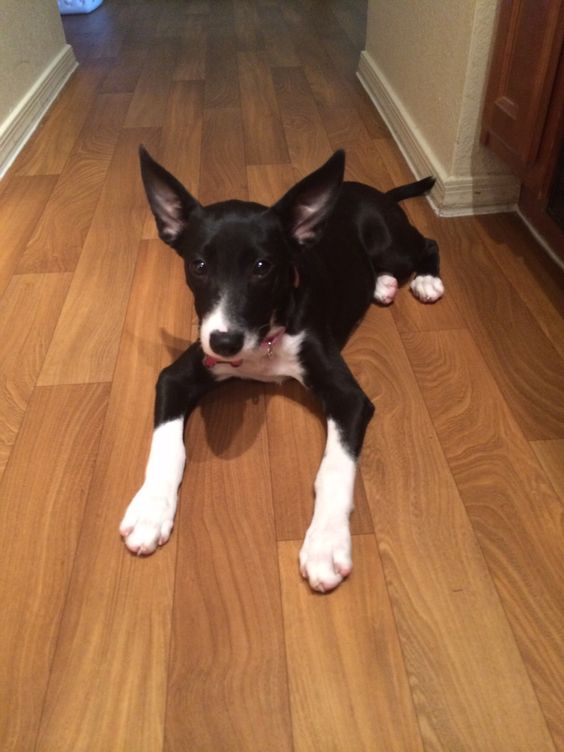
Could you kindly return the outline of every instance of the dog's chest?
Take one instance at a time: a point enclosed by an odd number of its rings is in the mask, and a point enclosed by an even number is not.
[[[304,372],[299,355],[304,335],[302,332],[296,335],[284,334],[275,345],[270,356],[267,351],[262,349],[257,353],[245,358],[240,366],[235,368],[226,363],[219,363],[212,367],[213,376],[219,380],[234,378],[251,379],[266,382],[281,382],[289,378],[294,378],[303,383]]]

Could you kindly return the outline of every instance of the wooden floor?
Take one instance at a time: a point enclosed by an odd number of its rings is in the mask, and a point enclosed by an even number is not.
[[[294,383],[276,387],[240,383],[224,386],[193,415],[188,428],[189,459],[177,524],[170,543],[147,560],[129,556],[117,533],[123,509],[142,481],[150,434],[154,383],[158,372],[195,336],[195,322],[179,259],[156,239],[138,176],[137,147],[142,142],[206,203],[236,196],[269,202],[339,146],[348,148],[347,176],[385,189],[412,178],[393,141],[354,76],[365,27],[363,0],[109,0],[91,16],[65,18],[65,29],[81,65],[0,187],[0,477],[0,568],[3,594],[0,639],[0,750],[17,752],[194,752],[412,752],[540,752],[564,749],[564,333],[561,277],[513,215],[438,220],[423,198],[407,204],[413,223],[440,243],[447,296],[436,306],[424,307],[403,289],[390,309],[373,307],[346,347],[347,361],[378,409],[363,451],[353,522],[354,571],[347,583],[328,597],[313,594],[298,574],[297,553],[311,513],[313,480],[324,446],[324,427],[315,400]]]

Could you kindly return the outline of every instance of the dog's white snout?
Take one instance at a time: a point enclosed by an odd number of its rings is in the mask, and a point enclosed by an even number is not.
[[[212,310],[202,318],[200,326],[200,336],[201,344],[205,354],[213,358],[227,359],[231,360],[235,358],[243,357],[257,347],[259,342],[257,334],[246,329],[244,324],[234,317],[231,307],[226,296],[224,295]]]

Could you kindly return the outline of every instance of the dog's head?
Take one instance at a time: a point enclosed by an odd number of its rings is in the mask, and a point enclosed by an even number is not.
[[[298,283],[296,267],[302,249],[318,242],[336,203],[344,172],[344,152],[336,152],[323,166],[300,181],[270,208],[256,203],[234,200],[203,206],[188,192],[178,180],[160,165],[141,146],[140,153],[142,179],[161,239],[177,251],[184,260],[187,284],[193,292],[196,310],[200,321],[200,336],[203,349],[208,355],[228,360],[238,360],[257,350],[265,339],[285,322],[285,316],[293,286]]]

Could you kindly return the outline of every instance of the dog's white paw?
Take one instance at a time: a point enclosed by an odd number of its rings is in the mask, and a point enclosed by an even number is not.
[[[390,275],[382,274],[377,277],[373,298],[382,305],[388,305],[392,303],[395,297],[398,287],[398,282],[396,278]]]
[[[311,525],[307,533],[299,555],[300,569],[302,576],[307,579],[312,589],[324,593],[335,589],[352,570],[351,546],[351,537],[348,523],[344,522],[340,524],[330,524],[322,526]]]
[[[410,287],[413,293],[421,302],[428,303],[433,303],[440,299],[444,293],[444,286],[442,280],[438,277],[430,275],[420,275],[415,277],[411,283]]]
[[[143,486],[137,493],[129,505],[124,516],[119,529],[126,545],[129,550],[139,555],[148,555],[154,552],[158,546],[162,545],[168,541],[173,527],[177,501],[177,496],[176,492],[160,494],[148,490]]]

